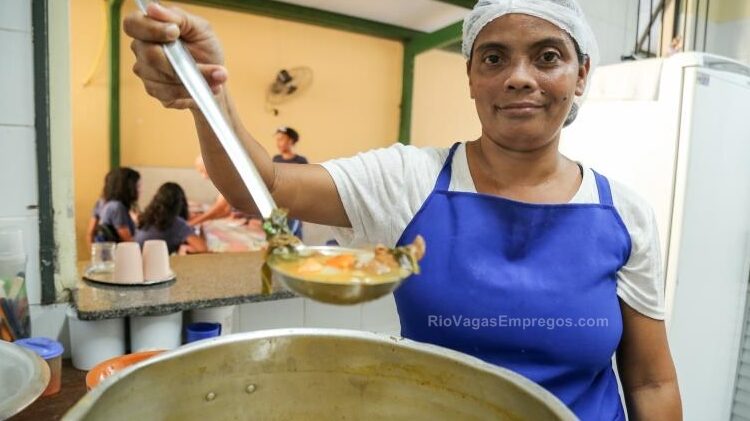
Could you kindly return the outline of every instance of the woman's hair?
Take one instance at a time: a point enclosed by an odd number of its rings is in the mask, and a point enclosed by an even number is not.
[[[180,217],[184,219],[188,219],[188,206],[186,197],[184,191],[178,184],[171,182],[167,182],[159,188],[151,202],[146,208],[139,219],[139,228],[143,229],[154,227],[162,231],[170,228],[174,222],[175,218]]]
[[[567,127],[575,121],[577,117],[580,107],[580,105],[574,101],[572,105],[569,113],[564,122],[563,127]],[[578,43],[575,39],[571,37],[574,45],[577,58],[580,66],[584,66],[589,57],[583,53]]]
[[[140,179],[140,174],[136,171],[127,167],[122,167],[110,171],[105,177],[105,185],[102,194],[103,201],[119,201],[128,209],[134,208],[138,200],[138,183]]]

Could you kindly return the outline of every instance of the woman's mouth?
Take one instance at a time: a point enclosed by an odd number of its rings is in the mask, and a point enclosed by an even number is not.
[[[535,115],[543,110],[544,106],[540,104],[532,102],[515,102],[517,103],[512,103],[501,106],[495,106],[495,111],[509,117],[527,117]]]

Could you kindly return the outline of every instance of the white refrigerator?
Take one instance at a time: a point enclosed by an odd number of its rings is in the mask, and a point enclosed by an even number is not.
[[[562,149],[563,153],[634,189],[647,199],[656,211],[666,278],[665,289],[668,335],[677,370],[686,420],[730,420],[743,416],[750,419],[750,365],[742,366],[741,361],[750,362],[750,342],[745,343],[746,296],[750,264],[750,101],[750,68],[732,60],[706,54],[684,53],[665,59],[646,60],[601,67],[593,76],[588,97],[576,122],[563,131]]]

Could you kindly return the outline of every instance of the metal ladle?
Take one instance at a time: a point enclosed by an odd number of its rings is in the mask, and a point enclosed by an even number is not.
[[[227,121],[211,90],[190,53],[179,39],[163,45],[164,52],[176,73],[206,119],[229,157],[264,219],[270,218],[271,214],[277,207],[274,200],[260,174],[231,126]],[[374,300],[394,291],[410,273],[403,277],[396,278],[392,281],[373,283],[337,283],[317,282],[294,277],[277,270],[272,257],[268,262],[272,270],[275,280],[296,293],[314,300],[334,304],[354,304]],[[300,251],[334,255],[342,253],[367,253],[363,250],[327,246],[323,247],[301,246]],[[147,15],[147,4],[159,2],[155,0],[134,0],[140,10]]]

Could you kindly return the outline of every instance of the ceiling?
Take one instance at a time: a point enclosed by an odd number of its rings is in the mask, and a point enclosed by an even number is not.
[[[277,0],[286,3],[293,4],[369,20],[398,26],[424,32],[432,32],[463,19],[469,10],[467,9],[437,0]]]

